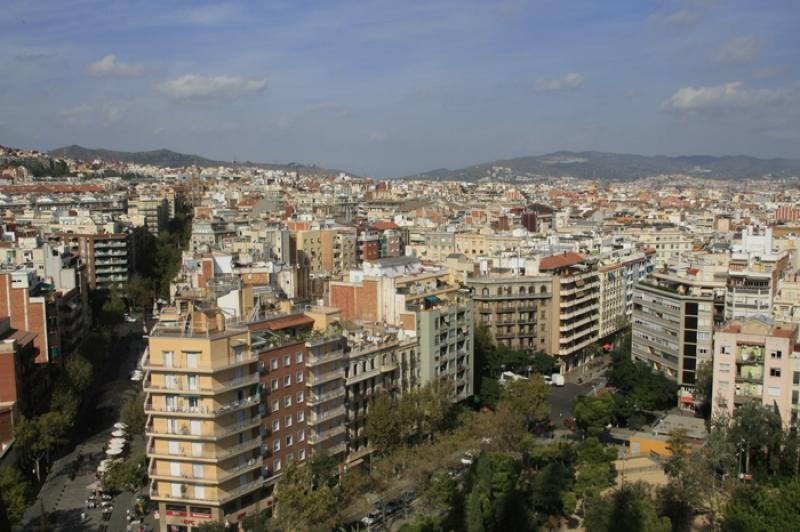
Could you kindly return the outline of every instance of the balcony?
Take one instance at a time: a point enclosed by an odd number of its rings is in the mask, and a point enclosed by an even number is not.
[[[225,404],[221,404],[216,408],[210,407],[203,405],[195,407],[190,407],[184,404],[168,406],[169,405],[154,405],[150,402],[145,404],[145,413],[150,414],[168,413],[171,414],[181,414],[181,417],[189,417],[212,418],[229,414],[260,403],[260,395],[253,395],[240,400],[236,400]]]
[[[345,353],[341,350],[337,350],[324,354],[315,356],[312,354],[308,355],[306,363],[307,367],[314,367],[333,361],[340,359]]]
[[[594,292],[579,298],[570,300],[560,300],[560,307],[563,308],[575,307],[575,306],[592,301],[597,301],[599,297],[598,293]],[[593,306],[596,306],[596,302]]]
[[[339,369],[318,374],[310,372],[306,378],[306,384],[309,386],[316,386],[339,379],[343,379],[345,376],[343,367]]]
[[[386,363],[382,363],[380,366],[380,371],[383,372],[391,372],[397,369],[398,367],[398,363],[395,359],[395,361],[390,361]]]
[[[337,387],[336,389],[331,391],[319,394],[309,393],[307,396],[307,404],[311,406],[315,406],[328,401],[341,397],[345,395],[345,387]]]
[[[351,384],[363,381],[372,378],[379,376],[381,371],[379,367],[375,367],[377,368],[361,372],[355,375],[351,375],[347,377],[347,384]]]
[[[260,360],[256,353],[248,351],[238,358],[234,358],[224,363],[215,364],[213,367],[199,367],[191,368],[181,365],[174,364],[171,366],[166,366],[161,362],[154,362],[150,355],[144,362],[143,369],[157,372],[182,373],[209,374],[235,368],[249,364],[255,364]],[[151,336],[164,336],[163,330],[159,334],[159,328],[155,327],[151,332]],[[186,337],[191,337],[191,334],[187,334]]]
[[[308,443],[312,445],[318,445],[322,442],[334,437],[345,433],[346,429],[343,423],[338,426],[328,429],[320,433],[313,433],[308,436]]]
[[[242,496],[250,492],[260,488],[263,484],[263,479],[260,477],[230,491],[222,492],[220,498],[220,503],[223,504]]]
[[[310,425],[316,425],[345,415],[345,407],[343,405],[338,407],[324,411],[319,413],[312,409],[307,418],[307,423]]]
[[[146,436],[151,437],[169,437],[173,439],[198,440],[208,440],[215,441],[244,431],[253,428],[258,428],[261,424],[261,416],[254,416],[244,421],[228,426],[216,427],[209,433],[192,434],[188,425],[184,425],[171,429],[168,427],[161,429],[156,429],[152,423],[146,426]]]

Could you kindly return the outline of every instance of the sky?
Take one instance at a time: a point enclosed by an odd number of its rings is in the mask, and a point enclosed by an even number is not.
[[[800,158],[800,6],[796,0],[445,0],[207,1],[134,0],[3,0],[0,22],[0,145],[47,150],[71,144],[130,151],[164,148],[226,160],[313,164],[378,177],[402,176],[444,167],[452,169],[497,159],[567,150],[593,150],[645,154],[688,155],[697,154]]]

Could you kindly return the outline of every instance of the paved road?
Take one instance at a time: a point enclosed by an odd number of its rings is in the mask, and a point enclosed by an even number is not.
[[[23,521],[23,531],[40,531],[40,512],[42,504],[48,516],[48,531],[81,531],[100,530],[102,525],[101,512],[96,509],[84,510],[85,501],[90,492],[87,488],[95,480],[95,469],[104,456],[103,447],[110,437],[112,426],[118,419],[122,404],[137,393],[140,384],[129,380],[129,373],[134,368],[143,349],[141,322],[120,325],[120,336],[128,334],[127,339],[118,341],[107,362],[105,374],[101,376],[101,387],[95,399],[95,412],[87,416],[92,426],[77,430],[86,430],[84,437],[79,436],[73,449],[54,463],[34,505],[27,511]],[[131,506],[131,494],[120,494],[114,502],[115,507],[108,525],[108,530],[125,530],[125,509]],[[69,476],[76,463],[80,464],[73,479]],[[137,441],[134,446],[142,447],[143,442]],[[86,519],[82,520],[80,514],[86,511]]]

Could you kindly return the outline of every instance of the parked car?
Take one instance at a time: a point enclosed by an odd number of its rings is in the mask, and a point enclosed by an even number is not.
[[[370,526],[379,522],[382,518],[382,511],[374,510],[365,516],[361,519],[361,523],[366,526]]]

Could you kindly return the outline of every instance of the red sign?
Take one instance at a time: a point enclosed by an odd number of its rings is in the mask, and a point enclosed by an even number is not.
[[[204,518],[208,519],[212,517],[212,515],[210,514],[201,513],[191,512],[191,517],[200,518]]]

